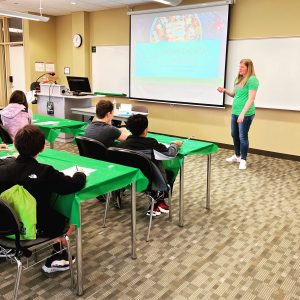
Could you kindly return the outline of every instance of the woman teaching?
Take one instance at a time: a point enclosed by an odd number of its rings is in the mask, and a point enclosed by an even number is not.
[[[231,134],[233,139],[235,154],[225,160],[228,162],[233,163],[239,163],[239,169],[247,169],[247,163],[246,161],[249,148],[248,132],[255,115],[255,107],[254,102],[259,84],[255,74],[253,63],[250,59],[242,59],[240,62],[238,75],[235,81],[233,90],[229,91],[222,87],[218,87],[218,91],[227,95],[233,98],[232,110],[231,125]]]

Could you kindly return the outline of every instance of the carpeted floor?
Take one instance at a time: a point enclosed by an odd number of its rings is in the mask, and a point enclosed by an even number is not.
[[[248,160],[248,170],[240,171],[237,164],[229,165],[224,159],[232,153],[228,150],[220,149],[212,158],[211,211],[205,210],[202,205],[205,199],[206,157],[199,155],[187,157],[185,167],[185,224],[183,228],[178,227],[178,182],[176,182],[173,195],[173,223],[169,222],[167,216],[163,215],[155,218],[150,243],[145,241],[148,219],[145,214],[148,204],[144,196],[138,196],[137,215],[137,261],[130,258],[130,202],[125,199],[121,210],[111,207],[109,211],[106,229],[101,227],[105,204],[93,199],[83,204],[84,287],[86,291],[82,297],[77,297],[69,288],[69,273],[64,272],[49,278],[42,274],[39,265],[23,273],[18,299],[179,299],[300,299],[300,163],[250,154]],[[15,266],[2,260],[0,264],[0,299],[11,299],[14,281]],[[56,148],[67,151],[76,152],[75,146],[56,143]]]

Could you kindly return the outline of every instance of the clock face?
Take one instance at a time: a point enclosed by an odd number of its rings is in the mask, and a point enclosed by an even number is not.
[[[74,34],[73,39],[72,37],[73,45],[73,46],[77,48],[81,46],[82,42],[82,36],[79,34]]]

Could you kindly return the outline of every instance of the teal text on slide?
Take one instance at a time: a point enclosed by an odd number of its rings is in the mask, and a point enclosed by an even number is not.
[[[140,77],[163,77],[186,78],[216,78],[219,74],[219,63],[221,52],[221,42],[218,40],[201,40],[199,41],[167,42],[149,43],[139,43],[136,45],[135,76]]]

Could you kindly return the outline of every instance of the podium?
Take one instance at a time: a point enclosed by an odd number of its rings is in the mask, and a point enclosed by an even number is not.
[[[37,106],[38,114],[43,115],[50,115],[47,113],[48,109],[48,103],[51,102],[53,103],[53,116],[59,118],[76,120],[81,121],[80,115],[74,115],[71,110],[72,107],[79,107],[84,108],[92,106],[92,99],[99,97],[91,95],[87,96],[72,96],[62,92],[66,89],[61,85],[41,84],[41,92],[37,94]],[[69,142],[73,140],[72,136],[67,134],[61,133],[58,138],[57,141]]]

